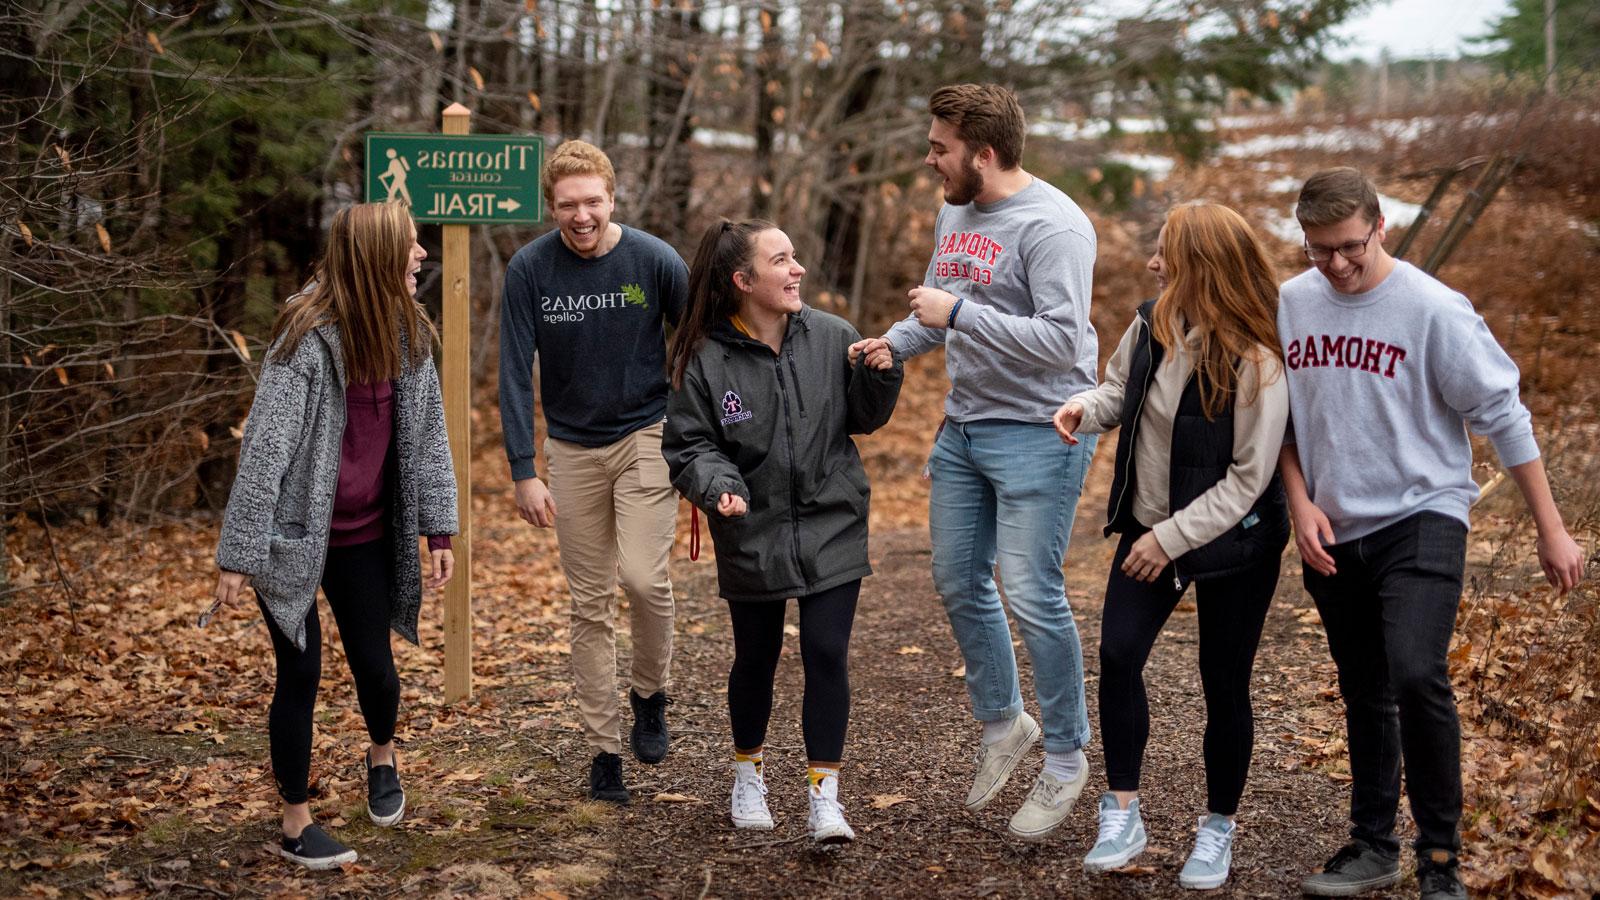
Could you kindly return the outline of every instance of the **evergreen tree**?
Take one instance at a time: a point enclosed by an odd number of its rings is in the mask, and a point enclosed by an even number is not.
[[[1513,0],[1511,11],[1492,24],[1488,34],[1475,40],[1492,48],[1485,57],[1509,73],[1524,73],[1542,77],[1546,70],[1546,20],[1545,0]],[[1600,5],[1592,0],[1555,0],[1555,34],[1557,71],[1563,73],[1600,69]]]

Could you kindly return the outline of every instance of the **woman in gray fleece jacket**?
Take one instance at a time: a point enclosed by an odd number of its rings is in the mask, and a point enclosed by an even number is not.
[[[714,224],[703,238],[690,273],[688,307],[673,338],[669,363],[672,385],[662,446],[674,487],[708,516],[716,552],[720,595],[728,600],[736,655],[729,678],[728,701],[735,749],[731,817],[738,828],[772,829],[762,771],[763,749],[788,597],[798,598],[801,654],[806,678],[802,726],[807,753],[811,836],[820,843],[854,839],[836,796],[850,701],[846,653],[862,578],[870,573],[867,550],[868,484],[851,434],[869,433],[888,421],[897,400],[904,370],[885,347],[853,361],[848,349],[860,336],[845,320],[803,305],[799,290],[804,271],[787,236],[768,222]]]
[[[371,742],[366,758],[369,815],[379,826],[395,825],[405,812],[393,742],[400,691],[388,634],[391,628],[415,644],[423,583],[418,536],[429,536],[428,588],[441,587],[454,569],[448,536],[457,530],[456,491],[437,373],[429,353],[438,333],[414,297],[423,252],[405,206],[373,203],[345,208],[333,220],[323,260],[305,290],[288,301],[277,319],[241,444],[238,473],[227,505],[216,556],[220,571],[212,613],[252,585],[272,638],[278,680],[268,718],[272,763],[283,804],[281,855],[310,869],[324,869],[356,860],[356,855],[313,824],[307,798],[313,714],[320,673],[320,627],[314,598],[320,585],[336,618]]]

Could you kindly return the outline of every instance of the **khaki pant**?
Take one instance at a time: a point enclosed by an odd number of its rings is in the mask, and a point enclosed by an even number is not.
[[[616,590],[619,579],[631,605],[631,689],[645,698],[664,688],[668,682],[672,642],[674,600],[667,568],[673,544],[677,502],[661,450],[663,423],[657,423],[609,445],[591,448],[550,438],[545,441],[551,491],[557,505],[556,528],[561,563],[572,598],[570,638],[575,693],[586,737],[595,749],[620,754],[622,746],[616,680]]]

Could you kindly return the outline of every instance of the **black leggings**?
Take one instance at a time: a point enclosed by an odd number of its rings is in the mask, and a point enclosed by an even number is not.
[[[1247,778],[1253,743],[1253,714],[1250,697],[1250,677],[1264,621],[1277,584],[1281,558],[1276,553],[1241,573],[1195,581],[1199,631],[1199,665],[1207,712],[1203,748],[1210,813],[1234,815]],[[1139,533],[1124,534],[1113,560],[1105,597],[1100,650],[1099,708],[1109,788],[1116,791],[1138,790],[1143,754],[1149,735],[1149,711],[1142,671],[1154,643],[1182,594],[1174,586],[1171,565],[1152,583],[1140,582],[1122,573],[1122,564]]]
[[[802,726],[808,761],[841,762],[849,715],[848,645],[861,584],[859,579],[819,593],[798,598],[800,618],[800,644],[805,680],[802,714]],[[736,653],[728,683],[728,701],[735,747],[746,750],[764,746],[772,705],[774,677],[783,644],[783,624],[787,601],[729,601]]]
[[[393,740],[399,704],[399,683],[389,638],[391,562],[387,538],[359,545],[329,548],[321,586],[335,617],[356,686],[359,703],[372,744],[383,745]],[[298,650],[267,615],[276,659],[276,686],[269,714],[269,732],[272,763],[281,798],[291,804],[307,802],[314,710],[321,672],[321,635],[317,609],[314,603],[306,617],[305,650]]]

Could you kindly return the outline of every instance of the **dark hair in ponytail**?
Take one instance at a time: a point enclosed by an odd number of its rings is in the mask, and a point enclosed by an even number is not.
[[[701,240],[690,268],[688,288],[688,304],[674,332],[669,353],[669,369],[673,388],[680,388],[687,365],[717,321],[729,318],[737,312],[739,303],[732,276],[738,271],[752,277],[756,237],[763,232],[776,229],[776,225],[764,220],[733,221],[722,219],[708,228]]]

